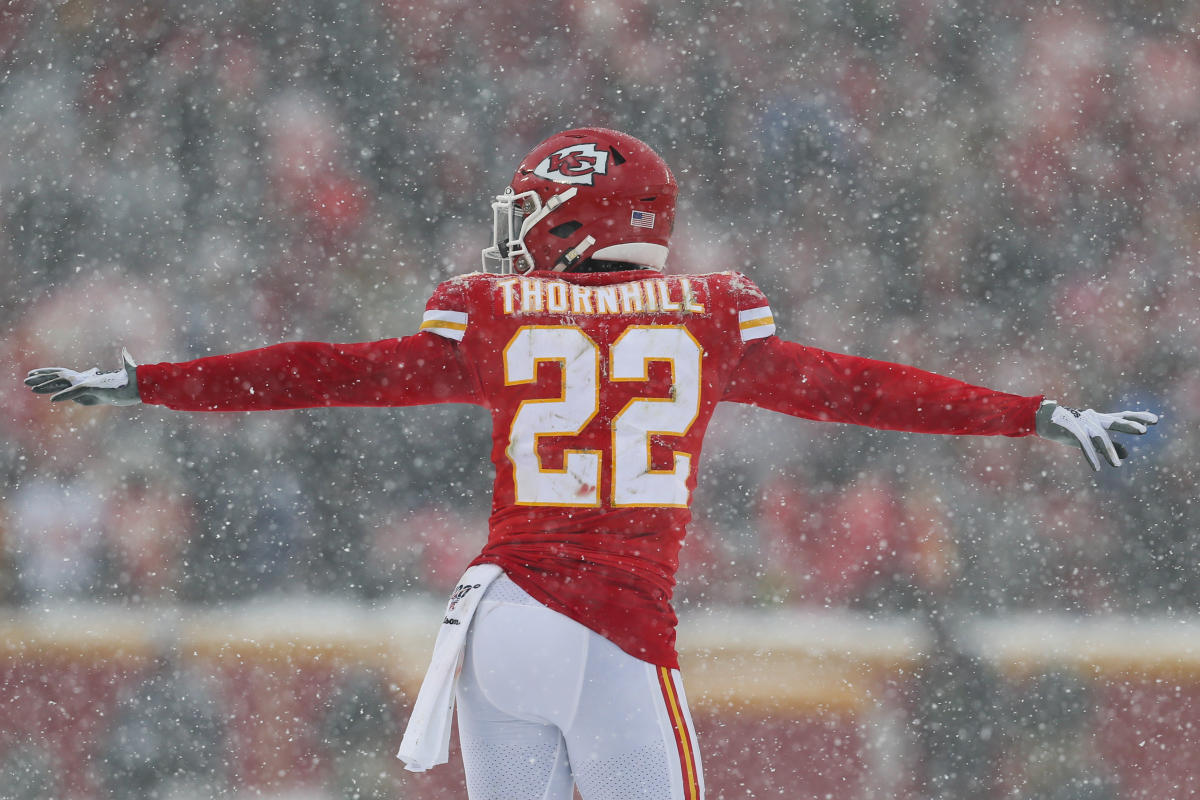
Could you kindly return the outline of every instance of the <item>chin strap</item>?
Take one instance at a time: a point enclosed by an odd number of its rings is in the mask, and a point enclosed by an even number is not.
[[[528,252],[528,248],[524,244],[524,238],[527,232],[566,202],[574,197],[578,192],[577,187],[571,187],[548,199],[546,203],[523,221],[519,235],[519,240],[521,244],[521,252],[518,258],[528,261],[528,268],[526,272],[537,268]],[[561,271],[556,263],[554,270]]]
[[[554,272],[559,272],[570,271],[584,256],[594,245],[596,241],[593,236],[588,235],[572,248],[562,255],[554,267]]]

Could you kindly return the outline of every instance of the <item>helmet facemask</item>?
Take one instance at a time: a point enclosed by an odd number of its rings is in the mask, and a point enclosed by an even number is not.
[[[538,268],[524,241],[526,233],[574,196],[578,191],[574,186],[552,197],[544,204],[537,192],[531,190],[518,194],[510,187],[491,204],[493,212],[493,244],[481,252],[484,272],[497,272],[502,274],[525,273]],[[595,241],[589,236],[564,255],[553,267],[554,271],[562,271],[577,261]]]

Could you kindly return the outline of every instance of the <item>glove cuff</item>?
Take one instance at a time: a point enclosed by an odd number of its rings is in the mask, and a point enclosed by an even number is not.
[[[1059,406],[1056,401],[1048,400],[1043,400],[1039,406],[1035,413],[1035,434],[1042,438],[1052,439],[1056,438],[1052,435],[1054,428],[1052,421],[1052,417]]]

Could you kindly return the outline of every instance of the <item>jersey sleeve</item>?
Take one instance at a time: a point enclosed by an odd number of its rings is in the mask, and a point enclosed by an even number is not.
[[[732,273],[728,285],[733,307],[737,313],[737,323],[739,338],[742,344],[773,336],[776,332],[774,317],[765,294],[748,278],[740,273]]]
[[[479,394],[476,381],[452,341],[420,332],[404,338],[352,344],[293,342],[232,354],[213,356],[186,362],[142,365],[137,368],[138,387],[143,402],[192,411],[247,411],[339,406],[399,406],[444,403],[478,403]]]
[[[427,332],[454,342],[461,342],[466,334],[470,320],[469,303],[468,278],[460,278],[444,282],[437,287],[427,303],[420,328],[421,332]]]
[[[911,366],[831,352],[778,339],[773,314],[765,296],[750,280],[735,272],[730,285],[742,346],[741,356],[725,388],[723,399],[752,405],[807,419],[849,423],[884,429],[929,433],[1023,436],[1035,432],[1034,416],[1042,396],[1026,397],[977,386]]]
[[[831,352],[769,337],[748,346],[727,385],[723,399],[749,404],[807,419],[850,423],[884,429],[926,433],[1025,436],[1035,432],[1035,412],[1043,397],[1010,394],[974,385],[910,366]]]
[[[137,378],[142,401],[181,410],[224,411],[270,410],[338,406],[400,406],[445,403],[483,403],[477,374],[467,362],[458,344],[467,327],[466,296],[458,282],[450,281],[439,286],[430,299],[419,332],[402,338],[351,344],[291,342],[239,353],[203,358],[188,362],[152,364],[138,367]]]

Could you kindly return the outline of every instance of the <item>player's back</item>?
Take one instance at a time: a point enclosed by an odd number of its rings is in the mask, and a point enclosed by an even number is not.
[[[669,277],[641,270],[611,273],[535,273],[525,276],[473,274],[440,285],[427,307],[423,329],[459,341],[463,356],[479,378],[481,396],[492,412],[496,483],[489,541],[480,559],[500,563],[513,578],[538,598],[591,626],[642,658],[664,660],[662,651],[647,657],[647,645],[612,633],[630,621],[581,619],[577,604],[604,605],[601,616],[635,615],[654,610],[666,615],[705,429],[747,342],[774,332],[767,301],[752,283],[737,273]]]

